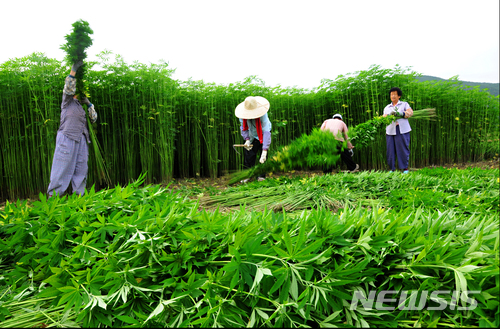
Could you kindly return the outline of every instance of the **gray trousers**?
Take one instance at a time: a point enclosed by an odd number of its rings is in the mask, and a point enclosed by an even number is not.
[[[85,191],[86,182],[88,170],[88,146],[86,137],[82,134],[79,142],[70,139],[58,131],[56,139],[56,146],[53,159],[50,178],[50,182],[47,193],[50,197],[55,193],[62,196],[71,182],[73,192],[82,196]]]

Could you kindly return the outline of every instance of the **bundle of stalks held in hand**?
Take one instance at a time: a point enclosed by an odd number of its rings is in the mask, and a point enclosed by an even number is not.
[[[363,123],[357,125],[349,130],[348,134],[351,142],[357,147],[365,147],[369,146],[379,133],[380,129],[390,124],[394,121],[401,118],[393,115],[389,115],[385,117],[381,116],[374,117],[374,118]],[[426,108],[428,109],[414,110],[413,115],[408,119],[412,120],[414,119],[423,120],[429,120],[433,121],[436,120],[437,116],[434,108]]]
[[[70,67],[76,62],[85,60],[87,56],[86,49],[92,45],[92,40],[89,35],[94,34],[87,21],[80,20],[72,24],[73,30],[71,33],[65,36],[67,42],[59,48],[66,52],[66,56],[65,59]],[[76,94],[84,96],[85,94],[84,78],[87,71],[86,63],[84,61],[83,64],[76,73],[77,84],[76,85]]]
[[[416,119],[423,120],[436,121],[437,117],[437,116],[435,108],[425,108],[427,109],[414,110],[413,115],[408,119]]]

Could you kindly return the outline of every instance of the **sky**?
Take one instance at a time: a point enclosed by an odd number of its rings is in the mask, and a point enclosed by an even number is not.
[[[253,0],[249,1],[231,0],[156,0],[88,0],[84,1],[34,0],[0,0],[2,16],[0,20],[0,64],[12,59],[40,52],[51,58],[63,60],[65,53],[59,47],[66,42],[65,35],[71,33],[73,22],[82,19],[88,22],[93,31],[93,45],[87,49],[88,60],[97,60],[96,55],[106,50],[121,56],[129,65],[136,61],[145,64],[166,61],[175,72],[172,77],[183,82],[189,79],[226,84],[241,81],[254,74],[270,86],[312,88],[320,85],[322,79],[334,79],[341,75],[369,69],[371,65],[379,65],[384,69],[392,69],[397,65],[410,68],[419,73],[447,79],[455,76],[466,81],[499,83],[499,0],[405,0],[397,1],[375,0]]]

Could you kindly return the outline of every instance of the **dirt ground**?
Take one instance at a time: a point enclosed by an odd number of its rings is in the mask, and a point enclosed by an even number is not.
[[[169,190],[180,190],[184,189],[197,188],[202,190],[206,188],[212,188],[222,190],[226,189],[228,187],[229,175],[225,175],[214,179],[210,178],[182,178],[174,179],[169,186]],[[494,158],[494,159],[472,163],[459,163],[447,164],[439,166],[429,166],[432,167],[458,168],[461,169],[471,168],[492,169],[500,169],[499,157]],[[294,171],[283,173],[274,173],[267,177],[279,177],[283,176],[290,177],[294,177],[298,176],[303,177],[310,177],[324,174],[323,172],[318,170],[314,171],[300,171]],[[4,209],[5,201],[0,204],[0,211]],[[417,171],[421,168],[410,168],[411,171]]]

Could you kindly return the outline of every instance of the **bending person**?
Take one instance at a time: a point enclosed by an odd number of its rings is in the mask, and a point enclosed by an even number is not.
[[[347,147],[342,152],[342,146],[337,144],[337,151],[340,153],[342,161],[345,163],[348,169],[352,173],[359,171],[359,165],[354,162],[351,155],[352,150],[354,147],[348,139],[347,133],[348,129],[347,125],[343,121],[343,117],[339,114],[335,114],[332,119],[328,119],[324,121],[320,129],[324,131],[328,130],[333,134],[338,141],[344,142],[344,137],[347,142]],[[330,173],[333,169],[333,167],[323,169],[325,174]]]
[[[267,157],[267,153],[271,143],[271,130],[272,126],[267,113],[270,107],[270,103],[265,98],[258,96],[249,96],[241,103],[235,108],[235,114],[240,120],[241,125],[240,129],[242,137],[245,139],[244,162],[244,168],[248,169],[256,165],[257,154],[260,152],[260,163],[264,163]],[[265,174],[257,178],[260,182],[265,179]],[[246,182],[249,180],[247,179],[241,182]]]

